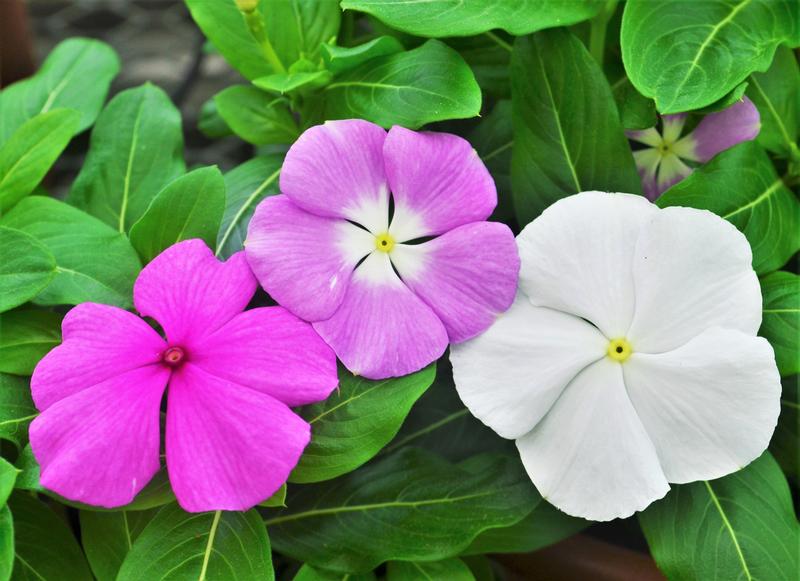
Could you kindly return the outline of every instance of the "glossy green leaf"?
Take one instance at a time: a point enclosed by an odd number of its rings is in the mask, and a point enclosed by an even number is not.
[[[6,211],[34,190],[63,151],[77,130],[80,119],[80,112],[68,109],[56,109],[31,118],[21,125],[0,148],[0,212]]]
[[[353,47],[343,47],[327,44],[322,45],[322,54],[329,71],[337,74],[356,67],[370,59],[402,52],[404,48],[400,41],[391,36],[380,36],[363,44]]]
[[[657,4],[647,0],[630,0],[625,4],[621,32],[622,55],[626,70],[634,86],[645,96],[654,98],[660,113],[677,113],[704,107],[720,99],[755,71],[764,71],[770,66],[777,45],[800,38],[800,17],[794,0],[702,0],[689,3],[681,0],[663,0]]]
[[[0,439],[11,441],[19,449],[27,443],[27,426],[38,413],[31,398],[28,380],[24,378],[0,373]]]
[[[19,470],[2,457],[0,457],[0,507],[4,507],[10,495],[13,490],[15,481],[18,474]]]
[[[312,567],[309,565],[303,565],[294,577],[292,581],[376,581],[376,576],[372,572],[361,574],[338,573]]]
[[[258,145],[281,143],[292,143],[300,133],[293,116],[288,108],[286,99],[270,95],[254,87],[236,85],[225,89],[214,97],[214,102],[219,115],[234,133],[246,141]]]
[[[183,144],[180,113],[161,89],[147,83],[141,86],[123,91],[114,97],[100,115],[92,132],[90,147],[83,167],[70,190],[68,202],[94,215],[120,232],[126,232],[142,215],[158,192],[170,181],[183,173],[185,168],[182,156]]]
[[[769,453],[765,454],[741,471],[720,479],[674,486],[667,496],[640,513],[639,519],[654,558],[665,575],[672,581],[727,581],[735,579],[781,581],[795,581],[799,565],[800,528],[796,519],[788,485],[778,465]]]
[[[623,76],[612,87],[612,92],[618,108],[621,123],[623,128],[633,130],[655,127],[657,122],[657,116],[654,101],[640,94],[630,82],[627,77]]]
[[[258,506],[267,507],[286,507],[287,484],[285,482],[272,496],[265,500],[259,503]]]
[[[121,565],[139,535],[155,514],[155,510],[145,511],[131,511],[119,510],[114,512],[80,511],[80,520],[81,540],[88,561],[95,578],[99,581],[115,581]]]
[[[57,45],[47,57],[36,74],[29,78],[13,84],[0,93],[0,143],[4,142],[27,120],[39,114],[60,108],[77,110],[81,116],[75,132],[80,132],[91,126],[101,109],[112,81],[119,71],[119,60],[113,49],[102,41],[84,38],[70,38]]]
[[[14,536],[13,517],[7,505],[0,508],[0,581],[7,581],[11,576],[14,563]]]
[[[144,263],[148,263],[165,249],[180,241],[197,238],[203,239],[210,248],[214,248],[225,205],[225,183],[222,175],[215,165],[197,169],[172,181],[157,194],[144,214],[132,227],[130,233],[130,240]]]
[[[274,579],[269,540],[262,520],[257,511],[239,512],[220,511],[203,513],[186,513],[176,503],[161,508],[136,539],[121,567],[116,581],[139,581],[143,579],[175,580],[192,579],[203,579],[208,581],[249,580],[259,580],[270,581]]]
[[[794,273],[780,271],[772,273],[761,279],[763,303],[763,316],[761,328],[759,334],[767,338],[773,347],[780,372],[782,376],[786,376],[800,373],[800,277]]]
[[[226,205],[217,239],[217,255],[225,259],[243,248],[248,225],[258,203],[266,197],[279,194],[278,179],[284,156],[276,155],[266,155],[249,160],[225,174],[226,196]]]
[[[610,88],[603,73],[581,42],[566,30],[550,30],[516,40],[512,62],[512,83],[514,131],[514,148],[512,160],[512,181],[516,214],[521,227],[527,224],[558,199],[586,190],[639,193],[641,186],[628,141],[625,137]]]
[[[498,204],[489,220],[509,223],[514,221],[514,214],[511,180],[511,161],[513,141],[512,105],[509,100],[502,100],[497,102],[493,109],[488,115],[484,116],[475,128],[467,137],[490,172],[495,182],[498,198]]]
[[[510,65],[513,39],[506,42],[497,35],[484,35],[470,37],[458,37],[445,39],[448,46],[457,50],[471,68],[479,85],[484,93],[500,99],[510,99],[511,95],[510,80]]]
[[[493,527],[509,526],[525,517],[540,500],[518,460],[507,456],[479,455],[458,464],[452,464],[432,454],[413,448],[406,448],[384,459],[336,480],[315,485],[292,488],[287,509],[271,513],[266,520],[274,546],[280,552],[313,565],[340,572],[365,572],[388,560],[437,560],[454,556],[469,545],[478,534]]]
[[[749,84],[747,80],[735,86],[732,90],[716,101],[696,111],[696,113],[707,114],[717,112],[727,108],[742,100]]]
[[[15,552],[12,579],[28,579],[42,581],[89,581],[93,579],[83,554],[69,526],[45,504],[30,493],[19,491],[10,496],[9,505],[14,520]]]
[[[787,156],[792,150],[798,136],[798,123],[800,119],[800,67],[792,50],[786,47],[779,47],[770,68],[765,73],[755,73],[751,75],[747,94],[759,110],[761,121],[761,127],[757,140],[766,149]]]
[[[436,121],[474,117],[480,112],[481,94],[473,73],[458,53],[439,41],[431,40],[413,50],[372,59],[357,67],[344,73],[325,88],[327,117],[332,119],[363,118],[388,128],[396,124],[415,129],[422,125]]]
[[[745,234],[753,250],[753,265],[757,273],[762,274],[781,268],[800,247],[800,202],[778,176],[768,156],[756,142],[745,142],[721,153],[663,194],[657,201],[659,206],[685,206],[709,210],[728,220]]]
[[[489,2],[482,0],[428,0],[424,2],[398,2],[394,0],[341,0],[342,8],[367,12],[393,28],[419,36],[432,37],[465,36],[477,34],[496,29],[503,29],[514,35],[522,35],[547,28],[570,25],[593,17],[603,6],[604,0],[493,0]]]
[[[332,78],[332,74],[328,71],[324,70],[319,71],[288,73],[277,73],[258,78],[252,82],[255,86],[266,91],[270,91],[281,94],[306,91],[322,87],[330,82]]]
[[[198,120],[198,129],[206,136],[212,138],[218,138],[233,135],[233,131],[222,118],[217,108],[214,98],[212,97],[203,104],[201,108],[200,117]]]
[[[424,580],[431,581],[436,580],[459,581],[475,581],[475,578],[467,565],[458,558],[444,559],[446,560],[424,562],[414,561],[390,561],[387,565],[386,581],[420,581]]]
[[[56,262],[51,252],[37,239],[22,231],[0,226],[0,312],[6,311],[32,299],[47,286],[56,274]]]
[[[338,33],[341,16],[341,11],[336,1],[304,0],[262,0],[260,7],[265,16],[268,35],[280,60],[287,69],[301,58],[316,62],[320,57],[321,45],[334,39]]]
[[[796,375],[782,379],[781,411],[777,427],[770,443],[769,449],[781,466],[785,474],[794,481],[792,483],[796,486],[800,477],[800,376]]]
[[[31,375],[35,366],[44,355],[61,342],[61,315],[51,311],[25,308],[6,312],[0,316],[0,372],[21,375]]]
[[[481,534],[463,551],[462,555],[477,555],[489,553],[529,553],[553,544],[571,536],[591,525],[591,521],[569,516],[554,507],[546,501],[541,501],[530,514],[520,521],[508,527],[490,529]]]
[[[34,196],[25,199],[0,220],[0,225],[26,231],[44,245],[54,255],[57,265],[55,278],[33,301],[44,305],[73,304],[90,301],[128,307],[132,301],[132,286],[141,266],[135,251],[125,236],[93,217],[58,200],[41,196]]]
[[[311,424],[312,438],[290,476],[290,482],[306,483],[328,480],[352,471],[376,455],[396,434],[414,404],[432,383],[436,372],[436,365],[430,365],[419,372],[398,378],[374,381],[353,375],[341,367],[339,371],[340,387],[324,401],[303,408],[302,417]]]

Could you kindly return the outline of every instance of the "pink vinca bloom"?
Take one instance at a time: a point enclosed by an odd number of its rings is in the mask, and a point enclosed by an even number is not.
[[[663,192],[689,175],[693,170],[685,161],[703,163],[708,161],[718,153],[742,142],[755,139],[760,130],[760,115],[755,105],[745,96],[742,100],[721,111],[705,116],[693,131],[681,138],[681,134],[687,117],[685,113],[663,116],[661,133],[654,127],[646,129],[626,132],[629,139],[648,146],[633,153],[642,181],[644,192],[651,201],[659,197]]]
[[[511,230],[503,224],[486,221],[498,202],[494,182],[474,149],[462,138],[446,133],[415,132],[395,126],[388,133],[379,126],[360,120],[331,121],[307,130],[288,151],[281,173],[281,195],[261,201],[249,226],[245,255],[262,286],[276,301],[312,324],[351,372],[375,379],[404,375],[416,371],[440,357],[450,342],[461,342],[482,333],[514,300],[520,262]]]
[[[168,384],[166,422],[166,462],[171,484],[180,505],[187,511],[246,510],[273,494],[286,480],[310,439],[310,426],[288,407],[324,400],[337,385],[335,355],[310,326],[279,306],[243,311],[258,287],[242,252],[222,263],[201,240],[188,240],[168,248],[143,269],[134,286],[134,304],[141,315],[154,318],[165,331],[166,341],[142,318],[116,307],[86,302],[72,309],[63,320],[63,343],[44,357],[35,369],[31,382],[33,399],[41,413],[30,426],[30,443],[41,468],[41,485],[69,499],[106,508],[128,504],[160,468],[160,408]]]

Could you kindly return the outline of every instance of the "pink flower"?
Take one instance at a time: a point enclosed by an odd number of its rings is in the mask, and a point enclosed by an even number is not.
[[[288,407],[324,400],[337,385],[335,356],[309,325],[278,306],[244,311],[257,286],[241,252],[220,263],[201,240],[189,240],[168,248],[141,271],[134,288],[134,301],[137,311],[158,321],[167,336],[166,341],[140,317],[115,307],[87,302],[72,309],[63,320],[63,341],[36,366],[31,383],[34,401],[41,412],[30,428],[30,443],[41,468],[41,485],[71,500],[112,508],[129,503],[159,469],[161,399],[169,383],[166,410],[166,462],[171,484],[180,505],[188,511],[245,510],[273,494],[287,478],[310,439],[310,426]]]
[[[416,132],[395,126],[389,131],[363,120],[330,121],[307,130],[290,149],[283,165],[280,184],[283,195],[268,198],[259,205],[250,223],[245,255],[262,286],[276,301],[312,324],[351,372],[375,379],[412,373],[442,356],[449,342],[462,342],[482,333],[514,300],[520,263],[512,232],[504,224],[485,222],[498,202],[492,177],[470,144],[457,136],[443,133]]]

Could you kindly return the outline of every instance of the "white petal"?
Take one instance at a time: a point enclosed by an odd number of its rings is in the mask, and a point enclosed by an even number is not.
[[[781,386],[772,348],[766,340],[733,330],[714,328],[703,333],[676,350],[656,355],[634,353],[623,366],[626,387],[635,408],[655,446],[668,481],[681,483],[718,478],[740,469],[762,454],[769,442],[777,422],[780,406]]]
[[[475,416],[505,438],[517,438],[530,431],[547,412],[569,382],[587,365],[605,356],[607,341],[597,329],[579,318],[558,311],[532,306],[524,295],[518,294],[514,304],[483,334],[464,343],[452,345],[450,354],[456,388],[462,400]]]
[[[609,338],[623,337],[631,322],[634,306],[634,293],[631,269],[635,245],[641,230],[658,209],[641,196],[595,192],[584,192],[557,201],[526,227],[517,238],[521,258],[520,287],[536,305],[564,311],[585,318],[595,325]]]
[[[759,283],[751,265],[752,259],[751,249],[745,237],[733,225],[708,211],[679,207],[670,207],[659,211],[647,226],[637,243],[633,269],[636,308],[628,337],[635,351],[652,353],[673,350],[712,326],[737,329],[754,336],[760,326],[762,304]]]
[[[622,376],[622,365],[604,358],[582,371],[566,389],[545,418],[528,434],[517,440],[517,446],[527,472],[543,497],[558,508],[570,515],[601,521],[627,517],[665,495],[669,486],[661,469],[654,447],[628,398]]]

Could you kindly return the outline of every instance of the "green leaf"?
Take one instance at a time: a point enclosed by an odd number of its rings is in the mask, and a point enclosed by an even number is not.
[[[0,149],[0,212],[6,211],[34,190],[60,155],[76,132],[80,118],[79,112],[68,109],[58,109],[34,116],[17,129]]]
[[[66,523],[60,518],[45,504],[29,493],[25,492],[16,492],[10,497],[9,504],[14,521],[15,553],[13,579],[35,579],[41,581],[89,581],[93,579],[85,559],[75,538]]]
[[[258,78],[252,82],[255,86],[266,91],[270,91],[282,94],[293,92],[301,92],[319,88],[329,83],[332,79],[332,75],[329,71],[323,70],[310,72],[277,73]]]
[[[83,38],[71,38],[60,43],[52,51],[34,76],[16,83],[0,92],[0,110],[4,112],[0,119],[0,143],[4,142],[27,120],[39,114],[60,108],[77,110],[81,116],[75,132],[80,132],[91,126],[103,105],[111,83],[119,71],[119,60],[113,49],[102,41]]]
[[[764,150],[754,141],[742,143],[721,153],[663,194],[657,201],[658,206],[685,206],[709,210],[733,223],[747,238],[753,250],[753,266],[757,273],[761,274],[773,271],[784,265],[800,248],[800,202],[784,184]]]
[[[786,376],[800,373],[800,277],[792,273],[780,271],[772,273],[761,279],[761,283],[763,302],[763,318],[759,334],[768,339],[774,350],[778,367],[782,376]]]
[[[74,304],[89,301],[104,303],[127,308],[132,304],[132,285],[140,269],[140,263],[135,251],[126,237],[95,218],[58,200],[42,196],[34,196],[25,199],[0,220],[0,225],[26,231],[44,245],[54,255],[57,265],[55,278],[33,301],[41,305]]]
[[[391,36],[380,36],[368,42],[354,47],[341,47],[325,43],[321,46],[322,54],[328,69],[335,74],[341,73],[356,67],[373,58],[403,52],[404,48],[400,41]]]
[[[374,381],[355,376],[343,368],[339,370],[340,385],[337,390],[322,402],[304,407],[301,415],[312,426],[312,439],[290,476],[290,482],[304,483],[324,481],[352,471],[376,455],[397,433],[413,405],[432,383],[436,372],[436,365],[431,365],[416,373],[398,378]]]
[[[24,232],[5,227],[0,227],[0,312],[6,311],[32,299],[47,286],[56,274],[56,262],[51,252],[35,238]]]
[[[82,544],[91,569],[98,581],[115,581],[120,568],[123,562],[139,535],[155,514],[155,510],[147,511],[132,511],[119,510],[112,512],[86,511],[79,511]]]
[[[31,397],[28,379],[0,373],[0,439],[11,441],[18,449],[23,447],[27,442],[27,426],[38,414]]]
[[[212,138],[218,138],[233,135],[233,131],[222,118],[218,111],[214,98],[212,97],[203,104],[201,108],[200,117],[198,121],[198,129],[206,136]]]
[[[14,483],[19,472],[20,471],[3,458],[0,456],[0,507],[5,506],[10,495],[14,488]]]
[[[139,87],[120,92],[110,102],[100,115],[92,132],[90,147],[84,164],[69,193],[68,202],[99,218],[120,232],[126,232],[143,214],[156,194],[169,182],[184,172],[185,168],[182,156],[183,143],[180,113],[161,89],[147,83]]]
[[[376,581],[376,576],[372,572],[361,574],[338,573],[312,567],[306,564],[302,566],[292,581]]]
[[[426,562],[404,561],[390,561],[387,565],[387,581],[417,581],[426,580],[433,581],[437,580],[458,581],[475,581],[475,578],[467,565],[459,559],[452,558],[443,560]]]
[[[0,581],[7,581],[11,576],[14,563],[14,534],[13,519],[9,508],[7,505],[0,508]]]
[[[645,96],[654,98],[661,114],[678,113],[707,106],[723,97],[755,71],[768,69],[777,45],[796,38],[800,29],[796,4],[793,0],[731,0],[687,2],[680,0],[664,0],[656,4],[648,0],[630,0],[625,4],[621,32],[621,45],[624,65],[633,85]]]
[[[227,258],[243,248],[249,222],[259,202],[266,197],[279,194],[278,178],[283,161],[283,155],[266,155],[249,160],[224,175],[227,194],[225,211],[217,238],[217,255],[223,258]]]
[[[496,35],[485,34],[472,37],[459,37],[446,39],[446,43],[453,49],[457,50],[471,68],[479,85],[485,94],[502,99],[510,99],[511,95],[510,82],[510,65],[512,50],[511,45]]]
[[[490,172],[497,186],[498,204],[489,219],[508,223],[514,221],[514,213],[511,182],[511,161],[513,141],[512,105],[510,100],[499,100],[490,113],[482,118],[478,124],[467,137]]]
[[[780,468],[768,452],[741,471],[720,479],[675,486],[664,499],[656,502],[639,515],[639,519],[654,558],[661,569],[671,581],[726,581],[734,579],[780,581],[792,581],[796,579],[800,541],[800,528],[795,517],[790,490]]]
[[[644,129],[656,126],[657,116],[654,101],[640,94],[630,82],[627,77],[623,75],[612,87],[612,92],[618,108],[621,123],[623,128],[633,130]]]
[[[272,496],[265,500],[259,503],[258,506],[267,507],[286,507],[287,484],[285,482]]]
[[[320,56],[321,45],[335,38],[339,29],[341,14],[337,1],[303,0],[264,0],[261,4],[261,9],[264,14],[269,38],[273,45],[276,53],[286,68],[301,58],[316,61]]]
[[[342,572],[365,572],[388,560],[437,560],[454,556],[469,545],[478,534],[493,527],[508,526],[522,519],[533,509],[539,498],[517,459],[505,456],[481,455],[455,465],[422,450],[407,448],[385,459],[331,482],[294,488],[286,509],[271,514],[266,520],[275,549],[286,555],[330,570]]]
[[[136,539],[120,570],[116,581],[139,581],[143,579],[176,580],[191,579],[222,580],[234,579],[274,581],[269,541],[263,522],[257,511],[237,512],[220,511],[203,513],[186,513],[176,503],[161,508]]]
[[[742,100],[748,86],[748,82],[742,82],[734,87],[733,89],[721,98],[714,102],[696,111],[696,113],[707,114],[717,112],[727,108]]]
[[[252,144],[260,145],[280,143],[291,143],[299,136],[299,131],[285,99],[269,95],[257,88],[241,85],[237,85],[226,88],[214,97],[214,102],[219,115],[235,134]]]
[[[413,50],[372,59],[357,67],[344,73],[325,88],[327,117],[331,119],[363,118],[388,128],[396,124],[415,129],[425,124],[436,121],[474,117],[479,114],[481,103],[480,89],[471,70],[458,53],[439,41],[431,40]]]
[[[512,160],[512,179],[516,212],[520,226],[526,225],[554,202],[563,197],[586,190],[639,193],[641,186],[628,141],[625,137],[611,91],[602,71],[580,41],[566,30],[550,30],[516,40],[512,60],[512,84],[514,131],[514,150]]]
[[[222,174],[215,165],[197,169],[172,181],[157,194],[144,214],[132,227],[130,233],[130,241],[146,264],[168,247],[180,241],[197,238],[203,239],[210,248],[214,248],[225,205],[225,184]]]
[[[61,315],[51,311],[32,309],[18,309],[0,315],[0,372],[21,375],[31,375],[35,366],[44,355],[61,342]]]
[[[786,47],[779,47],[770,68],[764,73],[753,73],[750,77],[750,83],[747,94],[759,110],[761,121],[761,128],[756,141],[770,151],[784,155],[790,155],[798,135],[798,121],[800,117],[800,68],[793,51]]]
[[[800,376],[796,375],[782,379],[781,411],[777,427],[770,444],[769,449],[779,463],[787,476],[793,479],[796,487],[798,479],[800,464]]]
[[[478,555],[488,553],[529,553],[553,544],[571,536],[591,525],[590,521],[570,516],[557,509],[547,502],[542,500],[530,514],[520,521],[508,527],[490,529],[479,535],[462,554],[467,555]]]
[[[342,8],[362,11],[372,15],[393,28],[419,36],[431,37],[464,36],[477,34],[500,28],[514,35],[523,35],[547,28],[570,25],[591,18],[598,13],[604,4],[603,0],[494,0],[490,2],[479,0],[428,0],[424,2],[398,2],[394,0],[341,0]]]

